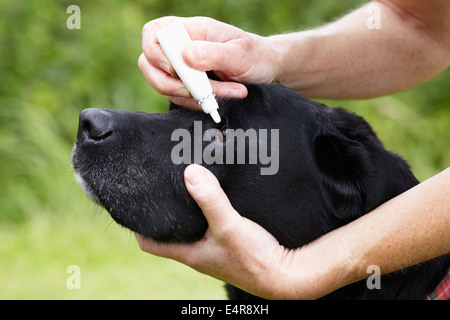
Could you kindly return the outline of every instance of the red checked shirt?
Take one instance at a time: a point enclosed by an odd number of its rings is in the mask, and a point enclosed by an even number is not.
[[[450,270],[445,277],[438,285],[434,291],[428,296],[426,300],[450,300]]]

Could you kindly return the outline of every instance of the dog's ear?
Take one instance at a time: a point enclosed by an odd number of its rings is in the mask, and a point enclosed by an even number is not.
[[[369,173],[371,165],[368,151],[364,145],[356,141],[349,139],[341,134],[323,134],[316,137],[314,144],[314,155],[316,164],[321,177],[322,184],[324,195],[324,199],[329,202],[328,205],[335,213],[337,218],[350,221],[363,214],[364,200],[365,199],[364,180]]]
[[[350,221],[365,213],[364,208],[367,191],[367,180],[373,173],[373,160],[370,154],[370,146],[382,147],[374,132],[364,119],[340,108],[331,108],[321,105],[317,108],[325,118],[325,125],[321,133],[314,140],[314,155],[318,170],[322,178],[324,197],[338,218]]]
[[[335,213],[336,217],[349,221],[363,215],[377,206],[418,183],[406,162],[399,156],[386,150],[369,124],[362,118],[341,108],[331,108],[318,103],[313,103],[322,117],[322,126],[314,141],[314,157],[323,185],[324,199]]]

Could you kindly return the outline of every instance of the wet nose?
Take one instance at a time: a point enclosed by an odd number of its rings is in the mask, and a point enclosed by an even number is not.
[[[113,121],[112,114],[109,110],[89,108],[82,111],[79,118],[78,138],[79,138],[84,142],[94,141],[99,142],[107,140],[113,133]]]

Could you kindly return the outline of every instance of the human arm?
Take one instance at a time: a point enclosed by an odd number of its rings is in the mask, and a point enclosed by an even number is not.
[[[203,211],[209,225],[205,235],[201,240],[191,244],[162,244],[135,234],[142,251],[177,260],[199,271],[236,286],[257,296],[273,299],[316,299],[349,284],[368,277],[367,268],[370,264],[379,266],[382,273],[387,273],[434,258],[450,251],[450,168],[444,171],[382,205],[368,214],[297,249],[286,249],[267,231],[255,223],[241,216],[234,210],[215,177],[206,169],[197,165],[190,165],[185,172],[185,181],[187,189]]]
[[[312,98],[351,99],[371,98],[391,94],[405,90],[432,79],[448,67],[450,60],[450,2],[446,0],[423,1],[419,0],[379,0],[368,4],[331,23],[316,29],[295,33],[270,37],[272,44],[279,50],[280,63],[275,78],[284,85],[295,89]],[[370,29],[367,24],[376,9],[381,21],[378,29]],[[371,7],[375,7],[374,11],[367,10]]]
[[[213,82],[213,89],[218,96],[242,98],[247,95],[246,88],[235,81],[259,83],[279,82],[310,97],[343,99],[376,97],[404,90],[429,80],[444,70],[450,63],[450,0],[380,0],[368,4],[329,24],[317,29],[268,37],[262,37],[212,19],[200,17],[188,18],[167,17],[151,21],[145,25],[143,32],[143,53],[139,59],[139,65],[147,80],[157,91],[168,96],[172,101],[195,109],[195,103],[179,79],[169,76],[174,73],[155,38],[157,30],[175,21],[182,21],[194,41],[200,39],[184,49],[183,56],[188,64],[199,70],[213,70],[225,82]],[[366,24],[370,16],[366,9],[371,5],[375,5],[380,9],[381,29],[369,29]]]

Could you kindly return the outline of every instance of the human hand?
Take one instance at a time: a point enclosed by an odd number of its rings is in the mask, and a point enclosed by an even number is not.
[[[240,215],[232,206],[215,176],[208,169],[194,163],[185,169],[185,182],[187,189],[202,210],[209,226],[203,238],[193,243],[183,244],[171,244],[161,243],[134,233],[141,249],[146,252],[159,256],[174,259],[198,271],[235,286],[256,296],[268,299],[317,299],[341,287],[361,279],[360,275],[354,275],[355,265],[346,253],[347,245],[341,233],[332,232],[299,248],[288,249],[279,244],[276,238],[259,225]],[[355,243],[353,238],[350,243]]]
[[[143,53],[139,58],[138,64],[146,79],[155,90],[162,94],[167,95],[172,102],[193,109],[199,109],[197,104],[181,81],[175,76],[175,72],[165,55],[156,37],[157,31],[173,23],[182,22],[191,38],[194,42],[183,49],[183,57],[187,64],[196,69],[203,71],[212,71],[224,82],[211,80],[213,91],[218,97],[238,98],[245,98],[247,94],[246,86],[232,81],[259,83],[269,83],[274,81],[276,77],[275,69],[277,56],[272,44],[266,38],[246,32],[230,25],[205,17],[182,18],[176,17],[163,17],[149,22],[144,26],[142,34],[142,43]]]
[[[267,298],[278,298],[283,297],[285,291],[289,292],[289,288],[283,287],[290,279],[289,275],[283,274],[285,265],[289,265],[291,255],[290,251],[281,246],[273,236],[259,225],[239,215],[233,208],[214,175],[203,167],[194,164],[187,167],[185,174],[186,187],[201,208],[208,222],[209,226],[203,238],[196,242],[189,244],[163,244],[144,237],[136,233],[136,237],[141,249],[152,254],[173,259],[185,264],[201,272],[231,284],[255,295]]]

